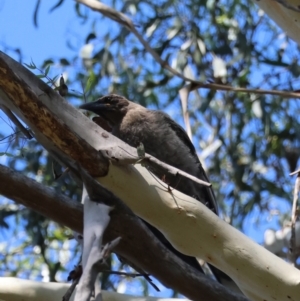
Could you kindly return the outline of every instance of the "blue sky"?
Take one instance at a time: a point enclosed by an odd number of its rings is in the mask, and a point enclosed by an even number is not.
[[[0,18],[1,22],[0,33],[0,47],[8,46],[12,48],[17,48],[21,49],[24,56],[24,61],[30,62],[31,58],[38,64],[48,57],[60,57],[62,54],[68,57],[74,55],[74,51],[67,47],[65,42],[73,33],[86,31],[86,26],[80,25],[78,18],[76,18],[74,10],[74,1],[67,1],[58,9],[49,14],[49,10],[56,1],[42,1],[38,17],[38,28],[34,27],[33,18],[34,10],[36,1],[11,0],[2,0],[0,4]],[[82,45],[76,45],[79,47]]]

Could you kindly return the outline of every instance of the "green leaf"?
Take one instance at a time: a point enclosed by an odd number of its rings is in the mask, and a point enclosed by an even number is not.
[[[89,92],[95,85],[97,81],[97,80],[96,76],[94,72],[90,72],[90,76],[89,77],[85,88],[85,92]]]
[[[31,69],[35,70],[33,69],[37,69],[37,68],[33,61],[31,60],[30,64],[28,64],[24,63],[24,64],[27,68]]]
[[[0,156],[4,156],[4,155],[8,157],[16,157],[12,154],[7,152],[0,152]]]
[[[70,65],[69,61],[65,58],[61,58],[60,60],[60,64],[63,66],[69,66]]]
[[[86,43],[87,44],[92,40],[97,38],[98,37],[94,34],[96,33],[91,33],[87,36],[85,44]]]
[[[55,62],[51,59],[48,59],[44,61],[41,68],[44,69],[49,65],[53,65],[54,63]]]
[[[47,76],[49,72],[50,68],[50,65],[48,65],[45,70],[45,76]]]

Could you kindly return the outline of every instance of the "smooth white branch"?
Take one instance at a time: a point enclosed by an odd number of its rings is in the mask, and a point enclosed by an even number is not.
[[[140,166],[118,166],[111,163],[108,175],[97,179],[101,184],[119,197],[139,216],[162,231],[171,243],[182,253],[201,258],[227,273],[238,285],[243,292],[252,300],[268,300],[276,297],[279,300],[286,300],[297,299],[300,294],[300,271],[274,255],[219,218],[201,203],[177,191],[168,192],[163,187],[146,169]]]
[[[89,197],[84,186],[82,194],[82,201],[84,205],[84,217],[83,244],[82,267],[83,272],[78,285],[75,297],[75,301],[89,301],[94,290],[99,292],[95,293],[96,299],[100,299],[99,294],[101,293],[97,289],[97,285],[96,280],[99,273],[99,264],[101,264],[104,258],[102,247],[103,236],[108,224],[110,220],[109,212],[111,211],[111,207],[100,203],[93,202]]]
[[[294,0],[262,0],[260,1],[254,1],[262,10],[268,14],[268,16],[276,22],[278,26],[300,45],[299,28],[300,30],[300,13],[299,2]]]

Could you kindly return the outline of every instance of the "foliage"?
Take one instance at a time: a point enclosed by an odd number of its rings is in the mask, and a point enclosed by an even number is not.
[[[225,219],[242,230],[247,230],[249,218],[254,216],[258,226],[269,218],[275,218],[279,226],[289,212],[292,195],[292,183],[289,175],[297,166],[299,147],[299,103],[294,99],[284,99],[278,96],[264,96],[251,94],[200,89],[192,92],[189,98],[188,111],[193,133],[193,140],[200,153],[209,151],[204,163],[207,168]],[[106,3],[131,17],[138,30],[157,53],[173,67],[187,76],[205,82],[214,82],[239,87],[273,89],[293,91],[298,89],[298,79],[300,72],[298,47],[278,29],[270,19],[252,3],[244,0],[236,1],[200,1],[190,0],[182,2],[169,0],[151,1],[125,1],[113,0]],[[74,57],[45,58],[44,64],[39,68],[47,79],[67,73],[67,84],[69,88],[67,99],[75,105],[83,101],[94,100],[102,94],[118,93],[145,106],[165,110],[182,124],[179,91],[187,83],[162,68],[126,28],[79,5],[74,5],[79,22],[90,24],[90,32],[80,40],[82,47]],[[58,272],[71,267],[64,265],[52,248],[64,248],[64,240],[71,235],[68,231],[25,209],[11,211],[12,203],[4,203],[1,208],[0,223],[1,227],[11,227],[15,223],[26,230],[26,236],[18,247],[31,253],[26,258],[11,254],[6,260],[15,256],[13,263],[4,269],[18,275],[31,265],[36,268],[27,271],[31,277],[37,277],[36,270],[43,263],[50,270],[50,279],[55,280]],[[30,176],[78,201],[80,191],[67,173],[55,181],[52,172],[62,173],[63,169],[34,141],[25,141],[19,132],[9,141],[0,155],[6,152],[15,155],[7,159],[8,165]],[[38,0],[33,16],[36,27],[44,21],[38,21],[39,10],[43,4]],[[59,10],[65,1],[53,1],[52,11]],[[218,141],[220,146],[213,152],[208,150]],[[116,289],[111,280],[107,280],[108,288]],[[31,258],[37,257],[37,253],[41,255],[37,261],[30,263]],[[35,69],[34,56],[28,66]],[[67,45],[74,48],[71,40],[66,40]],[[149,289],[144,281],[144,293]],[[71,252],[77,253],[75,246]],[[15,248],[9,251],[15,253]]]

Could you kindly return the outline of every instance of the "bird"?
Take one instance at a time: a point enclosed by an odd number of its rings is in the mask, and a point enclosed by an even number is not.
[[[147,153],[155,157],[161,161],[188,173],[204,181],[208,181],[208,178],[203,168],[199,159],[195,148],[184,129],[165,113],[157,110],[150,110],[119,95],[113,94],[102,97],[95,101],[83,104],[78,108],[93,112],[99,116],[101,122],[106,121],[111,129],[111,133],[128,144],[133,147],[138,148],[141,143]],[[194,182],[189,179],[181,177],[169,175],[165,175],[164,170],[155,169],[150,171],[170,186],[181,192],[194,198],[206,205],[212,211],[218,215],[218,207],[214,193],[211,187],[207,187]],[[146,223],[150,229],[163,244],[184,261],[199,271],[203,273],[203,270],[196,258],[181,253],[173,247],[159,230],[147,223]],[[216,279],[222,283],[221,278],[230,278],[222,272],[213,268]]]
[[[123,97],[115,94],[112,94],[101,98],[94,102],[86,103],[80,106],[80,108],[90,111],[98,115],[108,123],[111,129],[112,134],[119,138],[131,146],[137,148],[142,143],[147,153],[166,163],[205,181],[209,180],[199,160],[194,146],[183,128],[173,120],[164,112],[154,110],[150,110]],[[156,170],[155,173],[159,178],[164,180],[168,185],[175,188],[183,193],[193,197],[205,204],[209,209],[218,214],[218,208],[213,191],[210,187],[204,187],[185,178],[179,178],[175,176],[165,175],[163,171]]]

